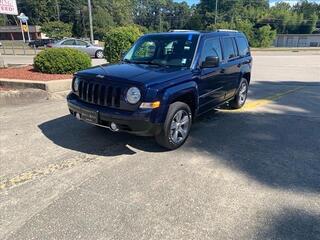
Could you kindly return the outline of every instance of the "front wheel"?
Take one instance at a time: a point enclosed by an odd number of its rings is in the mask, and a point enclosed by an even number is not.
[[[164,125],[162,130],[159,135],[155,137],[158,144],[166,148],[171,150],[176,149],[183,145],[187,138],[188,138],[192,122],[192,113],[189,106],[182,102],[175,102],[170,105]]]
[[[248,83],[246,79],[244,78],[242,78],[239,86],[240,86],[234,98],[230,103],[230,106],[234,109],[240,109],[245,103],[247,98],[248,90]]]

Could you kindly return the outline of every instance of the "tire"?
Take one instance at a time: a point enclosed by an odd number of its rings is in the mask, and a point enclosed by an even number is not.
[[[159,135],[156,135],[155,138],[158,144],[167,149],[172,150],[176,149],[183,145],[187,138],[188,138],[192,122],[192,113],[189,106],[182,102],[175,102],[170,105],[169,108],[164,125]],[[186,122],[183,124],[181,123]],[[179,118],[180,115],[180,120]]]
[[[244,78],[242,78],[240,84],[239,83],[239,88],[233,100],[229,103],[232,109],[238,109],[242,108],[246,101],[248,92],[248,85],[249,87],[247,80]]]
[[[102,59],[104,57],[103,52],[102,50],[97,50],[95,54],[95,57],[99,59]]]

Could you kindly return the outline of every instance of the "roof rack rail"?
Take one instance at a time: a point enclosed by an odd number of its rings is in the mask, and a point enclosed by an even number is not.
[[[238,32],[240,31],[229,29],[218,29],[215,31],[220,32]]]
[[[181,29],[171,29],[167,32],[195,32],[195,30],[191,30]]]

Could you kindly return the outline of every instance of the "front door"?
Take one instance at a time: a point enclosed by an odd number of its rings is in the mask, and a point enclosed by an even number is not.
[[[198,87],[199,85],[199,113],[204,112],[208,110],[222,102],[223,102],[224,98],[224,93],[223,84],[224,74],[221,68],[221,64],[220,66],[209,68],[201,68],[200,77]],[[206,57],[213,56],[217,56],[222,60],[222,54],[220,41],[218,36],[213,38],[209,38],[205,40],[202,50],[200,61],[200,66],[203,61],[205,61]]]

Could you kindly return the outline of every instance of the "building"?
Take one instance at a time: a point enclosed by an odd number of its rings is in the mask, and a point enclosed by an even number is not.
[[[20,26],[0,26],[0,40],[23,40]],[[39,39],[44,38],[44,36],[41,32],[41,30],[40,26],[29,26],[30,36],[31,40]],[[27,40],[28,38],[27,33],[25,33],[25,39]]]
[[[274,46],[277,47],[320,47],[320,34],[278,34],[274,42]]]

